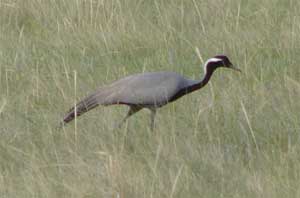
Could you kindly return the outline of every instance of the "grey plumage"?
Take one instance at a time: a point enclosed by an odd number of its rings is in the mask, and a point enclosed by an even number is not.
[[[153,72],[131,75],[116,81],[109,85],[100,88],[90,95],[85,98],[76,105],[76,116],[79,116],[88,111],[100,105],[108,106],[107,105],[121,104],[128,105],[130,108],[128,113],[120,124],[121,124],[129,117],[143,108],[147,108],[151,110],[151,127],[153,130],[156,109],[164,105],[177,99],[186,94],[201,88],[208,82],[214,70],[218,67],[228,67],[232,68],[232,65],[227,57],[223,55],[218,55],[213,58],[208,60],[205,65],[205,74],[203,80],[190,80],[174,72]],[[74,119],[75,115],[75,107],[69,110],[69,111],[64,118],[64,123],[67,123]]]

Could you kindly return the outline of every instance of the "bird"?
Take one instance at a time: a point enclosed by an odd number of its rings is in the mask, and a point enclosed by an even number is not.
[[[204,77],[200,80],[195,80],[189,79],[175,72],[164,71],[158,72],[149,72],[134,74],[115,81],[109,85],[104,86],[99,88],[79,102],[67,112],[63,119],[62,124],[66,124],[81,115],[100,105],[104,106],[115,105],[126,105],[130,107],[126,115],[118,124],[118,128],[131,116],[136,113],[145,108],[150,110],[151,113],[150,128],[153,132],[157,109],[163,106],[175,101],[183,96],[200,89],[208,83],[215,70],[222,67],[229,68],[241,72],[241,70],[233,66],[229,59],[226,55],[221,54],[208,59],[203,66],[204,70]]]

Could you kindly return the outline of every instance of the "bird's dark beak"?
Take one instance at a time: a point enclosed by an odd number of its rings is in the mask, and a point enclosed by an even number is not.
[[[230,68],[239,72],[243,72],[242,71],[231,64],[229,68]]]

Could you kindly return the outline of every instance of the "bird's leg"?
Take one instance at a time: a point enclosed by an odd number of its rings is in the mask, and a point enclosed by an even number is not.
[[[156,112],[156,108],[152,108],[150,109],[151,113],[151,120],[150,127],[151,131],[153,131],[155,126],[155,120]]]
[[[142,107],[138,106],[130,106],[130,108],[127,114],[122,120],[115,128],[120,128],[122,125],[128,118],[142,109]]]

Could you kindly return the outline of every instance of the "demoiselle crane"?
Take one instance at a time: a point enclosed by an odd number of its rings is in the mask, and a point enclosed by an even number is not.
[[[153,131],[155,117],[157,108],[159,108],[167,104],[176,100],[185,95],[200,89],[208,83],[213,73],[216,69],[221,67],[230,68],[239,71],[241,71],[234,67],[226,55],[217,55],[207,60],[204,65],[204,77],[200,80],[194,80],[186,78],[183,76],[174,72],[162,71],[164,72],[154,72],[142,73],[131,75],[116,81],[109,85],[98,88],[96,91],[85,98],[68,111],[63,120],[64,125],[65,124],[73,120],[75,116],[79,116],[88,111],[100,105],[106,106],[111,105],[129,105],[129,110],[126,116],[120,122],[119,126],[127,120],[132,115],[144,108],[151,110],[151,123],[150,127]]]

